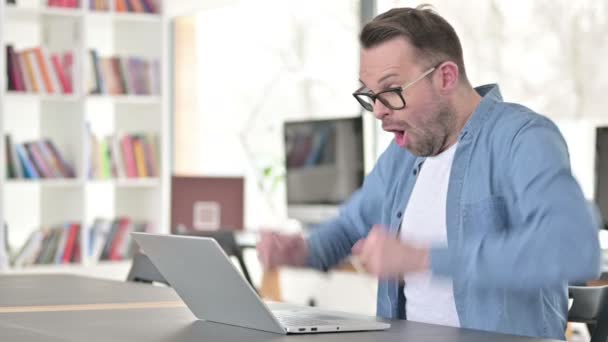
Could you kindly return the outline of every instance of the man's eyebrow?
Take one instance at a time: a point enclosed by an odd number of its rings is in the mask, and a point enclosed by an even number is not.
[[[381,83],[387,79],[391,77],[395,77],[399,75],[395,73],[391,73],[389,74],[388,74],[382,77],[378,82],[379,83]]]
[[[399,75],[395,73],[391,73],[382,77],[378,82],[379,83],[381,83],[388,79],[392,77],[396,77]],[[359,81],[361,84],[361,86],[369,89],[361,79],[359,79]]]

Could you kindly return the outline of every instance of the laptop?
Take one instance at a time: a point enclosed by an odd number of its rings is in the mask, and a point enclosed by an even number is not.
[[[324,311],[314,308],[262,301],[256,292],[245,279],[214,239],[202,237],[140,233],[131,233],[135,240],[196,317],[203,320],[282,334],[378,330],[388,329],[390,324],[378,321],[372,317],[329,311]]]

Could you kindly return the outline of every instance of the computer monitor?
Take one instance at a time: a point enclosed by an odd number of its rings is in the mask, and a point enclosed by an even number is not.
[[[595,171],[595,201],[600,211],[603,225],[604,228],[608,228],[608,127],[598,127],[596,130],[596,148]]]
[[[285,122],[284,127],[285,157],[287,201],[288,216],[306,223],[318,223],[337,214],[338,207],[355,191],[362,185],[364,174],[363,117],[354,117],[333,119]]]

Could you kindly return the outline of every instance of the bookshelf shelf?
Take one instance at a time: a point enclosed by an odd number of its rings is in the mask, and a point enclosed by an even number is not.
[[[47,187],[55,187],[59,188],[64,187],[78,187],[82,186],[82,182],[77,179],[49,179],[29,180],[27,179],[23,180],[21,179],[17,180],[13,179],[5,180],[5,184],[10,187],[29,186],[36,186],[41,185]]]
[[[55,8],[41,7],[29,7],[10,5],[6,5],[5,11],[7,19],[26,20],[36,20],[43,16],[48,16],[68,18],[78,19],[83,17],[83,12],[78,9]]]
[[[88,14],[89,17],[95,20],[108,20],[130,22],[139,22],[154,23],[158,23],[162,20],[162,16],[157,14],[133,13],[122,13],[107,11],[89,11]]]
[[[155,178],[145,178],[141,179],[120,179],[115,181],[115,185],[119,187],[128,188],[140,188],[153,187],[157,187],[160,183],[159,179]]]
[[[96,180],[90,180],[86,183],[94,186],[101,185],[114,186],[124,188],[154,188],[160,185],[160,179],[156,178],[138,178],[134,179],[118,179]]]
[[[114,19],[117,21],[141,22],[158,23],[162,20],[162,16],[155,14],[145,14],[123,13],[114,13]]]
[[[87,101],[112,101],[116,103],[123,104],[160,104],[162,100],[161,96],[147,95],[87,95]]]
[[[147,0],[155,4],[160,14],[116,12],[117,0],[105,0],[110,7],[109,11],[96,11],[89,8],[94,2],[79,0],[79,8],[53,8],[45,6],[47,0],[17,1],[20,5],[12,5],[0,0],[0,65],[0,196],[0,229],[5,221],[8,227],[8,240],[14,253],[25,247],[30,236],[41,235],[39,228],[68,227],[78,234],[71,245],[75,250],[66,258],[75,262],[68,264],[27,264],[48,259],[21,258],[17,264],[22,266],[8,270],[14,273],[64,272],[88,275],[107,276],[118,270],[122,280],[130,261],[95,261],[88,239],[96,230],[96,219],[112,222],[128,219],[127,230],[143,228],[160,233],[169,233],[169,167],[170,121],[167,85],[169,56],[168,24],[163,9],[163,0]],[[37,179],[7,178],[28,176],[36,173],[15,172],[32,158],[30,167],[41,169],[47,162],[46,176],[63,174],[61,156],[77,178],[43,178]],[[93,82],[97,87],[107,74],[121,74],[125,86],[119,92],[111,88],[119,77],[105,79],[100,91],[107,93],[134,93],[155,95],[89,95]],[[153,175],[157,177],[131,178],[87,179],[91,175],[97,177],[121,177],[133,175]],[[60,156],[46,154],[43,147],[55,144]],[[54,237],[60,245],[64,232],[58,232]],[[29,249],[46,248],[45,240]],[[40,153],[35,152],[36,146],[43,146]],[[96,52],[100,60],[91,59]],[[46,249],[48,255],[57,249]],[[97,173],[101,164],[104,173]],[[115,59],[124,64],[114,65]],[[56,254],[56,261],[63,257]]]
[[[74,95],[48,94],[43,94],[22,92],[12,91],[7,91],[5,95],[5,100],[12,101],[10,100],[21,101],[33,101],[40,100],[44,101],[61,102],[73,102],[80,101],[81,97]]]

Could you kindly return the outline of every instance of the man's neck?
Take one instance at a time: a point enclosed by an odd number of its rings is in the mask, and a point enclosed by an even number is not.
[[[455,118],[452,133],[449,135],[444,149],[448,148],[457,142],[460,133],[478,106],[481,101],[482,97],[478,94],[474,88],[467,84],[463,84],[454,95],[452,103],[452,107]]]

